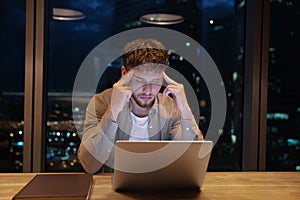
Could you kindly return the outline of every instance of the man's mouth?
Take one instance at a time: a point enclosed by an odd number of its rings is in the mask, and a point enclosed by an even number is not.
[[[151,96],[147,95],[140,95],[139,98],[144,101],[148,101],[153,99],[153,96],[149,95]]]

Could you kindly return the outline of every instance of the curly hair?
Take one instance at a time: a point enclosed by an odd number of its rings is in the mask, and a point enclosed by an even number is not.
[[[166,66],[168,63],[168,53],[163,44],[158,41],[154,39],[146,39],[142,38],[144,39],[137,39],[130,42],[125,45],[123,51],[124,52],[122,56],[124,65],[127,70],[128,70],[144,65],[144,64],[153,63],[153,65],[151,65],[152,70],[155,69],[165,70]]]

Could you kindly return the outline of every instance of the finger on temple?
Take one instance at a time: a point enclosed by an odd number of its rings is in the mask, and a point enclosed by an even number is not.
[[[120,85],[124,86],[128,84],[131,80],[134,73],[133,70],[131,70],[127,72],[122,78],[119,82]]]
[[[169,84],[177,84],[177,82],[176,82],[169,77],[167,75],[164,71],[163,73],[163,77],[165,81]]]

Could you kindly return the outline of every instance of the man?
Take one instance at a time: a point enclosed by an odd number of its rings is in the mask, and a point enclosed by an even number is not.
[[[81,144],[78,151],[78,157],[85,171],[89,173],[95,173],[104,165],[113,167],[113,151],[114,145],[117,140],[186,140],[204,139],[198,127],[187,101],[184,90],[183,85],[179,84],[167,76],[165,72],[168,62],[168,56],[167,52],[162,44],[156,40],[152,39],[138,39],[125,44],[123,58],[124,66],[121,67],[122,77],[113,87],[95,95],[91,100],[86,110],[85,128]],[[163,91],[163,93],[159,93],[164,81],[168,84]]]

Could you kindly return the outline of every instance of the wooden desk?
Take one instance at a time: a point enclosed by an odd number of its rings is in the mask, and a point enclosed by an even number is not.
[[[156,192],[152,191],[146,192],[117,193],[112,190],[111,181],[111,174],[95,175],[94,178],[95,182],[90,197],[91,200],[118,199],[181,199],[220,199],[224,200],[228,199],[233,200],[254,199],[252,200],[270,199],[274,200],[278,199],[282,200],[295,199],[300,200],[300,172],[208,172],[205,179],[203,187],[201,191],[176,191]],[[32,173],[4,173],[0,174],[0,200],[9,200],[36,174]]]

